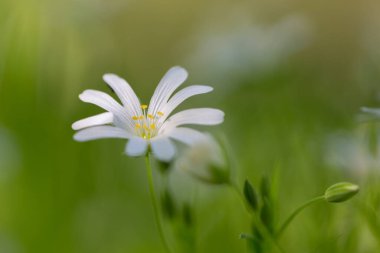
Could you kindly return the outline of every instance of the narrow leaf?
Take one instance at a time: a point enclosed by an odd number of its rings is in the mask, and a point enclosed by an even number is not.
[[[256,192],[251,184],[248,180],[245,180],[243,192],[244,192],[244,196],[248,205],[253,209],[251,210],[257,211],[258,207],[258,198]]]

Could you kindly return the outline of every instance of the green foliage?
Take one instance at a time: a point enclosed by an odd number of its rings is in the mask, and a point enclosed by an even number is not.
[[[271,234],[274,234],[274,212],[273,207],[271,201],[267,198],[263,198],[263,204],[260,210],[260,219],[261,221]]]
[[[267,176],[263,176],[261,179],[260,187],[260,191],[262,199],[268,199],[268,200],[272,199],[272,194],[270,182]]]
[[[256,193],[256,192],[251,184],[248,180],[245,180],[244,185],[243,191],[245,198],[246,201],[249,207],[253,209],[251,210],[257,211],[258,209],[258,197]]]

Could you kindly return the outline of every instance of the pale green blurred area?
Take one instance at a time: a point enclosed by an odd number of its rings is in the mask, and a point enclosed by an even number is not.
[[[143,101],[147,103],[159,79],[171,66],[180,65],[188,69],[190,76],[186,84],[210,84],[216,89],[212,93],[192,98],[182,108],[203,106],[221,108],[226,112],[225,124],[215,128],[204,128],[227,138],[240,181],[247,177],[256,185],[263,174],[273,174],[277,165],[279,176],[279,220],[304,201],[322,193],[327,186],[338,181],[349,181],[360,184],[362,191],[353,201],[339,205],[319,204],[304,213],[291,225],[281,243],[288,252],[379,252],[379,229],[369,227],[363,206],[369,206],[378,215],[378,171],[380,167],[376,145],[377,124],[360,124],[356,119],[361,106],[380,107],[380,3],[374,0],[358,1],[164,1],[110,0],[22,1],[0,0],[0,253],[57,252],[111,252],[164,252],[157,233],[147,188],[143,158],[127,158],[123,153],[125,142],[121,140],[105,140],[88,143],[73,142],[71,123],[102,110],[79,101],[78,94],[85,89],[95,89],[110,92],[102,80],[102,74],[112,72],[126,78]],[[249,230],[248,219],[239,200],[228,188],[203,185],[188,177],[177,179],[192,185],[187,189],[173,177],[172,186],[183,201],[194,201],[198,252],[245,252],[245,241],[238,239],[239,233]]]

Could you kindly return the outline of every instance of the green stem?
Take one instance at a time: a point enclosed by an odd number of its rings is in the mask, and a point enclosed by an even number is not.
[[[293,212],[285,221],[276,234],[276,238],[279,238],[287,227],[291,222],[302,210],[311,205],[321,200],[325,199],[325,197],[324,196],[320,196],[306,202],[293,211]]]
[[[148,153],[145,158],[146,168],[148,181],[152,205],[153,205],[154,212],[156,224],[158,229],[161,240],[167,252],[171,252],[167,242],[165,238],[163,229],[161,221],[159,214],[159,211],[158,206],[156,200],[154,186],[152,169]]]
[[[271,241],[276,247],[276,248],[279,252],[283,253],[285,252],[274,237],[267,228],[263,225],[262,224],[258,218],[256,213],[252,211],[249,207],[247,207],[245,203],[245,199],[237,184],[233,182],[231,182],[230,185],[234,190],[237,194],[243,203],[244,206],[245,204],[246,209],[252,217],[253,218],[253,222],[254,224],[261,234]]]

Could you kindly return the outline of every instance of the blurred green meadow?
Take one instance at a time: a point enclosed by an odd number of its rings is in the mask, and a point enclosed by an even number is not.
[[[200,128],[224,139],[234,166],[232,173],[242,185],[246,177],[257,187],[262,176],[273,177],[277,199],[276,223],[283,221],[290,212],[303,202],[321,194],[333,183],[347,181],[358,184],[362,191],[351,200],[338,205],[321,202],[309,208],[294,221],[279,242],[287,252],[371,253],[380,251],[380,151],[378,147],[380,124],[372,119],[363,119],[360,114],[360,106],[380,107],[380,3],[376,0],[315,2],[298,0],[274,1],[207,1],[65,0],[0,0],[0,253],[64,252],[77,253],[165,252],[156,229],[148,189],[143,158],[131,158],[123,154],[125,141],[116,139],[81,143],[74,142],[71,125],[74,121],[101,112],[99,108],[81,102],[77,97],[84,89],[94,89],[112,93],[102,80],[103,73],[115,73],[126,79],[143,101],[147,103],[161,77],[171,66],[180,65],[189,70],[189,78],[184,85],[205,84],[215,87],[212,93],[195,97],[185,102],[180,108],[201,107],[216,107],[226,112],[225,121],[220,127]],[[169,180],[176,197],[185,203],[191,203],[195,235],[193,252],[247,252],[245,240],[239,239],[239,234],[250,230],[249,218],[236,195],[228,187],[203,184],[186,175],[173,173]],[[160,186],[160,173],[155,169],[155,182]]]

